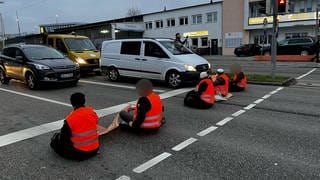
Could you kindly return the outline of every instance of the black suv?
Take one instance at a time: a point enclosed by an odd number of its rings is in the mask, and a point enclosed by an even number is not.
[[[301,37],[299,38],[295,38],[287,39],[283,40],[278,43],[277,52],[278,55],[302,55],[300,56],[312,55],[316,53],[316,50],[317,44],[315,39],[311,37]],[[267,47],[269,48],[263,48],[264,55],[270,55],[271,53],[271,47]]]
[[[80,72],[79,65],[73,62],[56,50],[50,47],[39,45],[24,45],[15,45],[7,47],[3,49],[3,53],[0,58],[0,80],[2,84],[8,84],[11,79],[15,79],[24,81],[30,89],[35,89],[46,83],[51,83],[64,82],[74,86],[78,83],[80,76]]]

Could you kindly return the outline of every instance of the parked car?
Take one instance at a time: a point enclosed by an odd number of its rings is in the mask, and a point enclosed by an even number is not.
[[[184,47],[182,44],[178,43],[171,39],[132,39],[128,40],[121,40],[107,41],[103,42],[102,48],[101,69],[104,74],[106,74],[111,81],[118,81],[121,76],[125,76],[139,78],[145,78],[166,81],[169,86],[175,88],[179,87],[184,83],[188,83],[197,81],[201,72],[207,71],[210,69],[210,65],[207,60],[195,54],[190,50]]]
[[[239,57],[240,56],[249,56],[260,55],[261,53],[261,49],[262,47],[257,44],[244,44],[239,47],[235,48],[234,53],[235,55]]]
[[[71,85],[75,85],[78,83],[80,76],[80,70],[79,65],[73,62],[62,54],[56,50],[50,47],[39,45],[14,45],[7,47],[4,49],[0,59],[0,80],[2,84],[8,84],[11,79],[15,79],[24,81],[30,89],[36,89],[41,85],[45,83],[70,83]]]
[[[280,55],[302,55],[300,56],[312,55],[316,53],[316,41],[314,38],[310,37],[299,37],[301,38],[296,38],[286,39],[279,42],[278,43],[277,50],[277,54]],[[263,50],[263,54],[266,55],[270,55],[271,53],[271,47],[267,48],[264,48]]]

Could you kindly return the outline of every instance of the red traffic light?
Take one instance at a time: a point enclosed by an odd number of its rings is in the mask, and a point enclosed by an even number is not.
[[[287,0],[278,0],[278,13],[285,13],[287,8]]]
[[[279,0],[279,5],[283,5],[286,4],[286,0]]]

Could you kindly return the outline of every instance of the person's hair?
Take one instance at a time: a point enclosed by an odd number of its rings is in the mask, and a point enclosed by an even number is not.
[[[138,90],[138,92],[144,95],[146,95],[150,94],[153,90],[153,85],[151,81],[146,79],[142,79],[141,81],[140,79],[136,85],[136,89]]]
[[[82,93],[78,93],[80,92],[76,93],[75,93],[71,95],[70,100],[71,103],[73,107],[80,107],[85,105],[85,95]]]
[[[179,34],[180,36],[180,33],[176,33],[176,38]]]

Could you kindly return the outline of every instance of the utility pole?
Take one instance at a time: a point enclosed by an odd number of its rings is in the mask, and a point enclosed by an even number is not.
[[[57,13],[55,17],[56,17],[56,24],[58,24],[58,19],[59,15]]]
[[[16,17],[17,25],[18,29],[19,37],[21,37],[21,31],[20,26],[20,22],[18,14],[18,11],[16,11]]]
[[[0,13],[1,26],[2,40],[2,50],[5,46],[5,32],[4,21],[2,13]],[[0,1],[0,4],[4,4],[4,1]]]
[[[319,8],[317,8],[316,11],[316,26],[315,31],[316,29],[315,33],[316,39],[316,62],[319,63],[320,63],[319,56],[319,50],[320,46],[319,39],[320,41],[319,36]]]
[[[272,68],[271,75],[274,80],[276,72],[277,52],[277,38],[276,36],[278,28],[277,29],[278,23],[278,19],[277,21],[278,13],[278,0],[273,0],[273,22],[272,39],[272,46],[271,50],[272,60]]]

